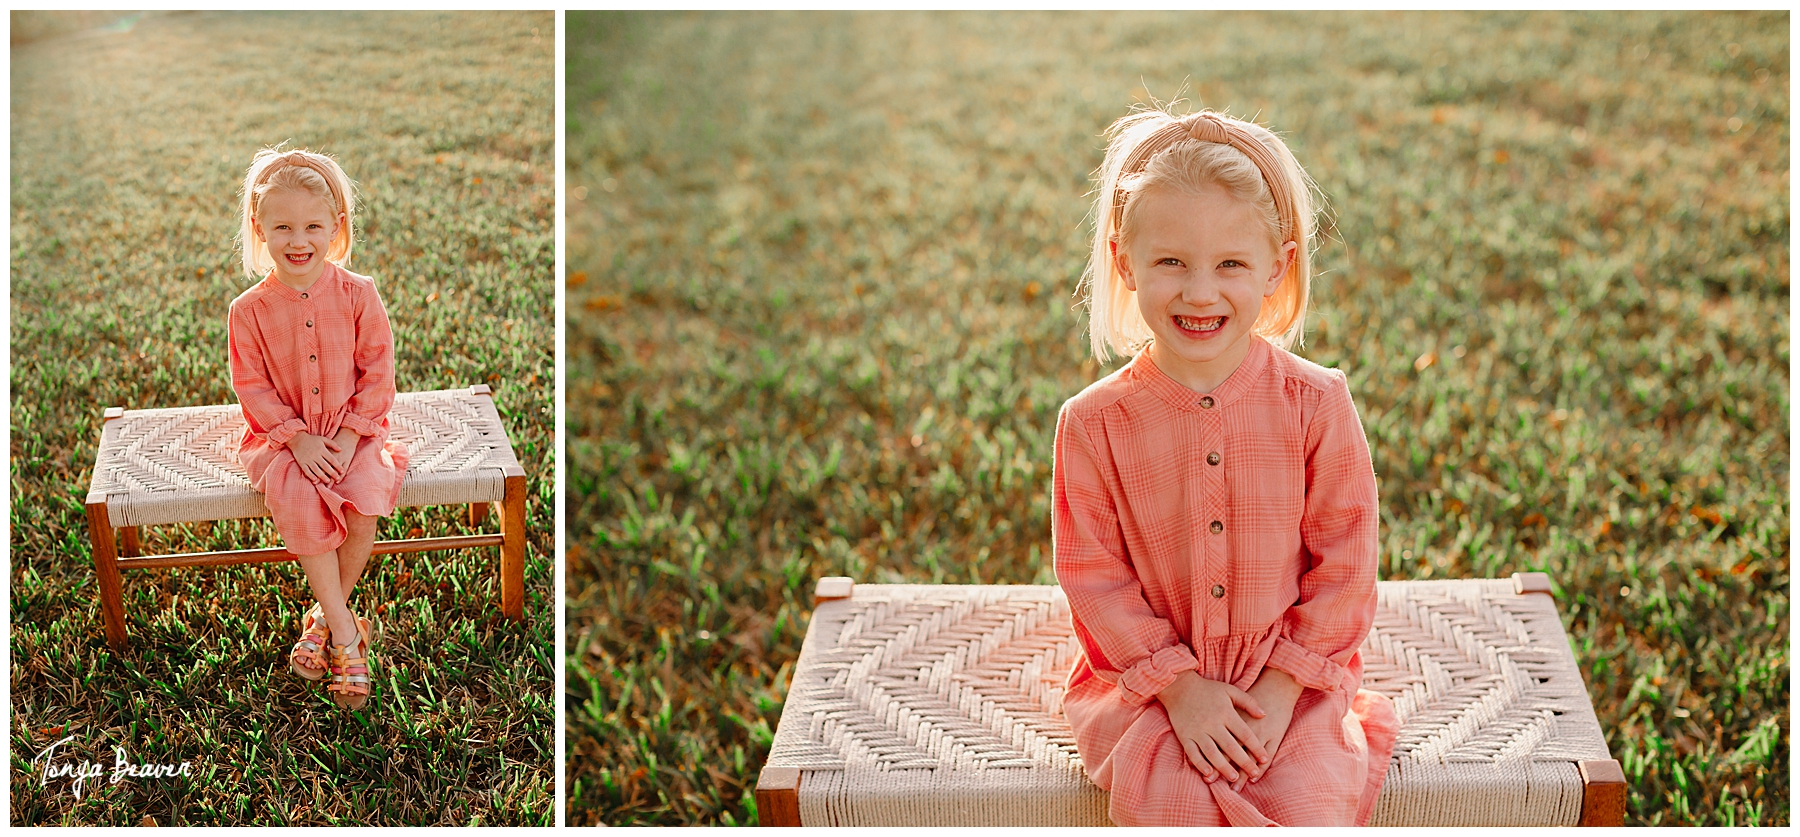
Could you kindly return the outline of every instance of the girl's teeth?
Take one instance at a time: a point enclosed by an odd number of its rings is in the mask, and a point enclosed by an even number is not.
[[[1203,319],[1184,317],[1176,317],[1178,324],[1186,330],[1199,331],[1212,331],[1220,327],[1224,320],[1223,316]]]

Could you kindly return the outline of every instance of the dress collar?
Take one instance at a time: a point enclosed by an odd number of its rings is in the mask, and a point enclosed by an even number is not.
[[[1139,352],[1130,363],[1131,374],[1152,392],[1172,405],[1188,411],[1204,411],[1230,405],[1247,393],[1269,365],[1273,348],[1261,335],[1252,334],[1245,358],[1226,380],[1209,393],[1199,393],[1175,381],[1156,366],[1149,356],[1147,348]]]
[[[279,280],[272,269],[262,282],[267,292],[272,293],[285,300],[296,302],[303,301],[302,293],[306,294],[306,299],[315,298],[330,287],[326,282],[335,280],[339,266],[327,260],[325,269],[315,281],[304,292],[294,289]]]

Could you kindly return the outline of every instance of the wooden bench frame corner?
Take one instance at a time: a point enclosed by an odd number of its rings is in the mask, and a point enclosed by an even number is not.
[[[801,827],[798,797],[798,790],[801,779],[801,769],[796,767],[764,766],[759,775],[754,792],[759,826],[784,827]]]

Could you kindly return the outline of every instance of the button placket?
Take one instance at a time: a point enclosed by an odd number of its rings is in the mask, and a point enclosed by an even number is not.
[[[308,353],[308,363],[303,372],[310,389],[310,396],[308,400],[308,412],[314,414],[323,412],[320,395],[322,383],[319,366],[316,360],[319,352],[319,342],[318,332],[314,326],[317,313],[315,304],[310,301],[310,294],[302,292],[301,296],[307,317],[305,321],[306,330],[305,337]]]
[[[1214,626],[1213,630],[1222,634],[1229,632],[1229,608],[1222,600],[1226,592],[1223,585],[1215,581],[1208,591],[1213,601],[1209,622]],[[1219,551],[1228,556],[1230,551],[1229,542],[1223,537],[1225,529],[1223,522],[1215,518],[1207,525],[1211,540],[1218,544]],[[1217,563],[1210,574],[1215,580],[1228,574],[1229,558]]]
[[[1229,606],[1223,601],[1224,587],[1219,582],[1229,575],[1231,560],[1230,542],[1222,537],[1224,512],[1229,505],[1226,475],[1217,465],[1223,460],[1216,448],[1223,442],[1225,429],[1216,399],[1209,395],[1201,397],[1196,403],[1201,409],[1199,425],[1203,429],[1197,449],[1208,452],[1204,458],[1207,465],[1199,468],[1200,477],[1207,486],[1197,522],[1205,529],[1200,535],[1207,558],[1196,585],[1206,635],[1214,637],[1228,636],[1231,629]]]

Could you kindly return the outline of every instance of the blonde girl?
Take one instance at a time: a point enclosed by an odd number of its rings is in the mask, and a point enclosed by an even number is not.
[[[331,679],[326,688],[342,708],[361,709],[370,694],[370,623],[352,612],[347,601],[369,560],[378,518],[392,513],[406,468],[406,450],[388,439],[387,414],[395,396],[394,345],[388,318],[372,279],[345,270],[354,241],[352,184],[332,158],[303,150],[264,150],[256,154],[243,183],[240,246],[245,273],[260,281],[230,304],[229,341],[232,381],[247,423],[237,454],[253,486],[262,493],[286,549],[297,556],[317,602],[301,616],[300,638],[290,654],[290,670],[306,680]]]
[[[1183,117],[1147,110],[1116,121],[1099,178],[1093,250],[1084,280],[1093,353],[1103,361],[1115,353],[1134,355],[1129,363],[1066,402],[1054,441],[1053,526],[1055,572],[1070,601],[1083,654],[1070,679],[1065,706],[1088,775],[1110,793],[1111,818],[1119,825],[1349,825],[1367,822],[1396,733],[1391,709],[1380,696],[1360,691],[1360,648],[1375,610],[1377,494],[1370,456],[1344,375],[1289,354],[1303,330],[1310,288],[1314,214],[1309,180],[1283,141],[1261,126],[1206,110]]]

